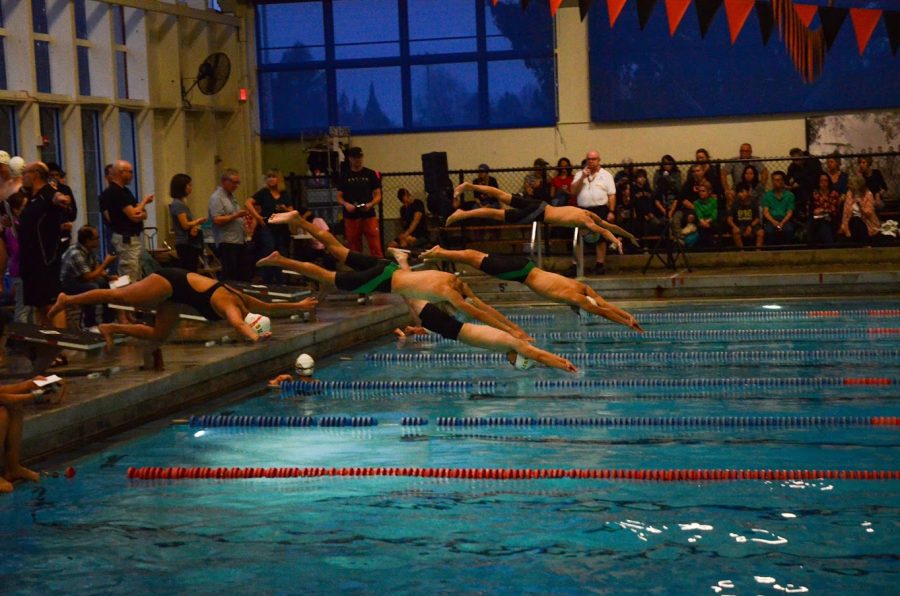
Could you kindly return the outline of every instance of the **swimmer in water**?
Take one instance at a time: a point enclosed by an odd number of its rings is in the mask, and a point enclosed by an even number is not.
[[[471,249],[461,250],[448,250],[436,245],[418,256],[424,260],[435,260],[462,263],[502,280],[519,282],[524,284],[537,294],[551,301],[571,306],[626,326],[638,332],[644,332],[633,315],[614,305],[607,302],[588,285],[576,280],[538,268],[534,262],[523,256],[509,256],[491,255]]]

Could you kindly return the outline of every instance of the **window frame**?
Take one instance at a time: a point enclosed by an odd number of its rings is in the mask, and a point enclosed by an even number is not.
[[[8,125],[10,133],[10,147],[4,149],[11,155],[17,155],[19,148],[18,146],[19,138],[17,116],[17,104],[5,102],[0,102],[0,107],[4,108],[9,110],[6,120],[5,125]]]
[[[54,159],[47,159],[43,145],[40,149],[41,157],[41,161],[46,162],[55,162],[65,171],[65,165],[63,137],[63,129],[61,119],[61,108],[57,105],[39,104],[39,121],[41,124],[41,135],[44,136],[47,131],[43,131],[43,115],[46,111],[53,114],[52,121],[52,129],[48,135],[51,139],[51,144],[54,148]]]
[[[300,134],[324,132],[329,126],[341,126],[338,102],[337,72],[345,70],[386,67],[399,68],[401,84],[401,122],[399,126],[387,128],[353,128],[354,134],[380,134],[547,127],[557,124],[559,109],[556,52],[556,32],[551,20],[549,27],[548,49],[537,48],[531,51],[501,50],[489,50],[486,29],[488,0],[474,0],[476,29],[474,36],[477,47],[476,51],[427,54],[412,54],[412,43],[423,40],[410,38],[408,0],[397,0],[399,27],[399,52],[397,56],[381,58],[356,58],[336,59],[335,52],[333,0],[317,0],[323,11],[324,58],[299,62],[271,64],[265,62],[264,57],[271,50],[286,49],[279,46],[266,47],[257,42],[257,79],[273,73],[324,71],[326,76],[327,110],[327,121],[314,128],[300,128]],[[476,63],[478,75],[476,93],[479,110],[476,124],[428,126],[416,125],[413,110],[412,68],[429,65],[451,65],[456,63]],[[552,91],[553,110],[546,118],[517,122],[491,123],[489,68],[490,62],[528,59],[547,60],[551,66],[554,85]],[[263,31],[264,21],[259,12],[266,6],[287,3],[279,0],[263,0],[256,3],[256,39],[261,40],[265,38]],[[263,139],[279,139],[295,137],[298,131],[281,132],[277,129],[262,128],[260,132]],[[261,124],[265,118],[277,123],[277,113],[260,117]],[[260,101],[259,110],[263,112],[270,108]]]

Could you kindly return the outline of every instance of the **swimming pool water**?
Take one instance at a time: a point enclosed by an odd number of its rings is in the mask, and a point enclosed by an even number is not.
[[[437,427],[437,416],[719,416],[724,415],[897,416],[897,386],[738,388],[535,388],[535,379],[612,379],[877,377],[900,379],[900,365],[890,351],[900,349],[900,334],[878,334],[864,339],[722,340],[709,336],[691,340],[591,341],[539,339],[538,344],[560,353],[815,350],[869,350],[883,355],[783,366],[763,360],[730,365],[633,362],[585,365],[577,378],[541,367],[522,373],[500,362],[376,362],[371,355],[475,353],[463,346],[444,342],[399,344],[386,340],[318,362],[317,377],[323,380],[493,380],[497,386],[489,391],[345,390],[283,399],[277,391],[196,413],[375,416],[379,426],[362,428],[197,428],[161,422],[106,442],[100,450],[51,464],[56,470],[72,464],[79,472],[74,479],[48,478],[39,486],[20,485],[14,494],[0,499],[0,585],[3,593],[246,592],[268,593],[403,592],[750,594],[896,592],[900,482],[850,480],[699,482],[676,483],[569,479],[500,481],[386,477],[230,480],[128,481],[124,475],[130,466],[360,466],[534,468],[898,469],[898,427],[722,428],[620,427]],[[855,330],[900,327],[900,318],[859,316],[765,321],[746,319],[647,323],[646,330],[811,329]],[[521,322],[532,333],[620,330],[607,322],[586,326],[565,309],[516,310],[551,315],[553,319]],[[707,303],[646,309],[640,312],[762,312],[760,304]],[[888,302],[784,302],[784,310],[897,308]],[[402,416],[426,416],[431,423],[421,427],[400,426]]]

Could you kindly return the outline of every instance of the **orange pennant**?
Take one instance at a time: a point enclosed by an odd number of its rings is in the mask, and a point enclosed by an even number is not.
[[[666,5],[669,24],[670,36],[673,36],[692,0],[666,0]]]
[[[627,2],[627,0],[607,0],[610,25],[611,29],[615,24],[624,6]]]
[[[559,7],[563,1],[564,0],[549,0],[551,15],[551,16],[555,16],[557,12]]]
[[[724,0],[726,15],[731,37],[731,43],[734,44],[755,4],[755,0]]]
[[[862,55],[880,18],[882,13],[882,9],[870,9],[850,8],[850,14],[856,34],[859,52]]]
[[[819,6],[815,5],[798,4],[794,3],[794,9],[800,18],[801,22],[808,28],[816,15]]]

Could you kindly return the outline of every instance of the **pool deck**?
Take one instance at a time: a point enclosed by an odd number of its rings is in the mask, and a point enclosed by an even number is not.
[[[53,371],[68,379],[68,396],[60,406],[27,408],[22,452],[29,461],[63,450],[80,447],[99,439],[161,417],[172,415],[242,388],[258,389],[261,380],[291,370],[296,355],[305,351],[319,358],[386,335],[395,327],[410,320],[405,304],[397,296],[376,296],[366,305],[357,305],[353,297],[321,296],[317,321],[308,323],[277,318],[273,323],[273,340],[254,345],[220,342],[224,335],[235,335],[225,323],[182,324],[175,342],[165,345],[165,372],[140,371],[142,361],[139,347],[128,341],[113,353],[88,362],[80,355],[71,356],[69,366]],[[641,273],[646,255],[616,256],[608,259],[608,275],[584,279],[606,298],[644,305],[659,304],[681,299],[717,298],[816,297],[863,296],[900,301],[900,247],[877,249],[854,249],[782,253],[760,252],[689,255],[694,271],[664,269],[657,261],[645,275]],[[463,272],[464,277],[487,302],[511,305],[534,304],[534,295],[520,284],[502,282],[471,272]],[[9,357],[6,373],[13,374],[27,363],[21,358]],[[567,268],[568,259],[547,260],[544,268]],[[85,372],[111,369],[109,376],[88,379]]]

